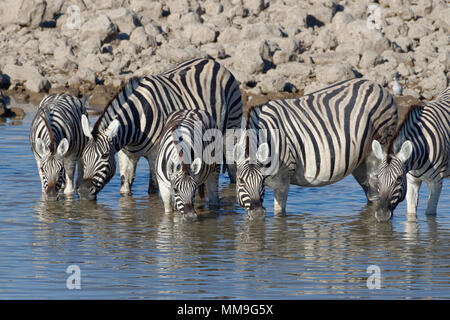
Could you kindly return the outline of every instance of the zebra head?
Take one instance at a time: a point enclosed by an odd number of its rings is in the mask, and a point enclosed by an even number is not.
[[[100,132],[93,133],[87,118],[84,114],[82,117],[82,126],[84,134],[89,138],[89,140],[83,152],[83,159],[84,173],[82,181],[78,189],[78,192],[81,199],[90,200],[95,200],[97,195],[110,180],[114,176],[116,168],[115,157],[116,150],[112,142],[117,133],[121,123],[116,119],[112,121],[106,129]]]
[[[386,154],[377,140],[374,140],[372,144],[372,149],[376,157],[381,161],[378,173],[379,204],[375,212],[375,216],[378,221],[386,221],[390,219],[394,210],[400,202],[404,200],[406,194],[407,186],[406,176],[407,172],[405,163],[412,154],[413,148],[411,141],[405,141],[402,145],[399,152],[390,154]]]
[[[263,218],[265,215],[265,208],[263,207],[264,195],[264,181],[265,177],[261,169],[264,163],[266,163],[269,157],[269,146],[266,142],[260,145],[256,153],[256,163],[252,163],[250,156],[246,154],[245,148],[239,143],[234,146],[233,155],[237,165],[236,182],[237,201],[239,205],[245,209],[250,218]]]
[[[194,207],[195,194],[199,185],[194,177],[201,171],[202,162],[200,158],[196,158],[191,165],[185,164],[180,158],[176,157],[175,159],[170,159],[167,164],[167,175],[170,181],[172,189],[174,208],[181,213],[184,219],[194,220],[198,217]]]
[[[58,192],[65,181],[64,172],[64,156],[67,152],[69,148],[69,144],[67,139],[63,137],[55,151],[54,148],[54,142],[51,137],[50,146],[46,145],[41,138],[37,138],[35,144],[35,150],[40,159],[39,162],[39,169],[41,176],[45,197],[49,200],[56,200],[58,196]]]

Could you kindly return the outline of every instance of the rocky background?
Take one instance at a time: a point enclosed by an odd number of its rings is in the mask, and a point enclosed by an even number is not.
[[[270,98],[298,96],[315,90],[337,81],[355,77],[362,77],[373,80],[391,89],[393,76],[397,75],[406,95],[423,100],[431,100],[449,84],[448,72],[450,65],[450,6],[446,0],[384,0],[375,2],[356,0],[308,0],[159,0],[1,0],[0,5],[0,85],[5,95],[12,95],[17,101],[37,103],[46,93],[67,92],[81,96],[91,94],[89,105],[103,107],[121,84],[131,77],[160,73],[182,61],[196,57],[213,57],[230,69],[240,83],[246,101],[254,104]]]

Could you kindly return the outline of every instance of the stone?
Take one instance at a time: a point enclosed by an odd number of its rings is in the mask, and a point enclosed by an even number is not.
[[[331,84],[336,82],[345,80],[355,78],[355,74],[349,65],[340,63],[333,64],[323,65],[316,67],[315,71],[318,82],[326,84]]]
[[[212,28],[203,24],[190,24],[185,26],[184,25],[183,36],[186,37],[193,45],[200,45],[213,42],[217,39],[218,32]]]
[[[112,22],[108,16],[104,15],[100,15],[92,19],[87,20],[81,27],[79,34],[80,40],[83,41],[89,38],[94,37],[99,40],[103,43],[107,41],[113,37],[117,35],[117,29],[116,25]]]
[[[368,50],[363,53],[359,62],[359,65],[362,69],[367,70],[374,67],[378,64],[381,63],[382,59],[380,55],[376,52],[373,50]]]
[[[41,23],[43,21],[45,9],[47,4],[45,0],[2,0],[0,3],[0,26],[6,26],[10,24],[16,24],[21,26],[25,26],[33,28],[37,28]]]
[[[45,79],[36,67],[31,65],[25,65],[21,66],[8,64],[4,67],[3,72],[9,76],[12,80],[19,81],[24,81],[24,86],[29,90],[33,92],[39,92],[43,90],[47,90],[50,85],[47,79]]]
[[[106,68],[101,62],[98,56],[94,54],[90,53],[92,54],[89,54],[80,61],[78,67],[80,69],[88,69],[94,72],[98,73],[104,71]]]
[[[147,34],[144,28],[145,27],[137,27],[132,33],[130,37],[130,41],[136,44],[142,48],[142,49],[146,49],[150,47],[154,49],[157,45],[156,38],[153,36]]]
[[[118,32],[127,34],[129,35],[135,29],[137,24],[140,24],[137,17],[132,11],[127,8],[121,8],[108,11],[108,16],[111,20],[118,28]]]

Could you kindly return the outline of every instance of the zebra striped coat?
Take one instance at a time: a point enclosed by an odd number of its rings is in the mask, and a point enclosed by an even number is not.
[[[407,202],[407,216],[409,220],[415,220],[417,216],[418,193],[423,180],[428,184],[429,196],[426,214],[436,214],[438,201],[442,188],[443,179],[450,177],[450,87],[447,87],[438,97],[435,101],[419,107],[415,106],[411,107],[404,121],[385,152],[377,141],[373,142],[373,151],[381,161],[379,169],[379,183],[380,201],[376,213],[377,220],[388,220],[397,206],[406,196]]]
[[[289,187],[289,183],[301,186],[315,187],[327,185],[338,181],[352,173],[364,190],[369,200],[376,195],[377,183],[376,179],[374,157],[369,157],[372,139],[380,139],[385,145],[395,130],[397,123],[397,108],[392,96],[381,86],[371,81],[362,79],[353,79],[340,82],[323,89],[296,99],[274,101],[250,109],[247,117],[244,137],[248,136],[248,132],[267,132],[267,139],[263,140],[255,136],[253,140],[244,138],[235,146],[234,155],[237,165],[237,201],[252,216],[265,216],[265,210],[262,206],[265,185],[274,189],[274,214],[284,214]],[[259,145],[256,154],[256,160],[252,163],[252,158],[255,154],[249,146],[256,138]]]
[[[205,184],[207,190],[210,205],[217,206],[219,201],[218,192],[218,186],[219,170],[221,159],[215,159],[210,153],[217,152],[222,146],[216,146],[212,137],[207,137],[208,132],[217,128],[213,119],[205,110],[180,110],[169,115],[160,144],[159,150],[156,160],[156,170],[157,178],[166,213],[171,212],[172,208],[177,210],[185,217],[196,218],[196,213],[194,206],[195,194],[199,186]]]
[[[216,122],[219,129],[224,133],[226,129],[239,128],[242,115],[242,104],[238,83],[230,72],[218,63],[211,59],[194,59],[181,64],[163,74],[145,77],[141,79],[131,79],[106,108],[91,130],[86,120],[83,128],[85,133],[90,139],[83,155],[85,168],[83,182],[79,190],[80,197],[88,199],[95,199],[97,194],[113,176],[115,171],[115,162],[114,155],[118,151],[121,181],[121,194],[130,194],[137,162],[142,155],[148,160],[150,169],[149,193],[157,191],[156,178],[152,173],[157,151],[157,142],[162,132],[167,116],[174,111],[186,109],[198,109],[207,111]]]
[[[65,94],[54,94],[46,97],[42,100],[39,106],[30,128],[30,144],[35,157],[42,185],[42,192],[49,198],[56,198],[61,187],[65,182],[64,194],[69,195],[73,193],[74,189],[74,179],[76,163],[78,162],[78,176],[77,183],[80,183],[83,172],[83,166],[81,162],[82,152],[87,140],[83,134],[81,126],[81,119],[82,115],[87,116],[87,112],[83,101],[75,97]]]

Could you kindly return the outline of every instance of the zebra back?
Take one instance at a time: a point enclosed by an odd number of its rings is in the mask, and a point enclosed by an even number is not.
[[[51,152],[54,152],[56,147],[63,138],[67,139],[69,143],[69,148],[66,155],[75,155],[79,158],[87,141],[82,131],[81,124],[81,115],[84,114],[87,116],[87,111],[82,101],[76,97],[66,94],[54,94],[46,96],[41,102],[36,114],[32,121],[30,132],[30,140],[32,149],[35,154],[35,147],[34,143],[37,138],[41,138],[47,146],[49,146]]]

